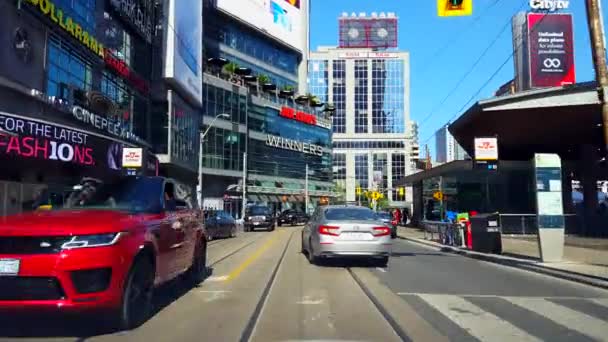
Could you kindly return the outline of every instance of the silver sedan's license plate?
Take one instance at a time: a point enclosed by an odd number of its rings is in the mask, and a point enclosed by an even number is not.
[[[346,232],[339,235],[342,240],[351,241],[368,241],[373,239],[373,237],[371,234],[367,233],[350,232]]]
[[[16,259],[0,259],[0,276],[13,276],[18,275],[20,267],[20,260]]]

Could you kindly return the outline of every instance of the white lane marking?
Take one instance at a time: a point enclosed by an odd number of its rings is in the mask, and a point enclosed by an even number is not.
[[[507,299],[511,298],[532,299],[569,299],[584,300],[599,301],[597,302],[600,306],[602,301],[606,301],[606,305],[608,305],[608,298],[590,298],[586,297],[566,296],[507,296],[495,295],[473,294],[451,294],[449,295],[457,296],[465,298],[502,298]],[[397,292],[397,295],[404,296],[434,295],[435,293],[406,292]]]
[[[387,272],[386,268],[377,267],[376,269],[381,272],[385,273]]]
[[[608,307],[608,298],[594,298],[596,299],[591,299],[592,302],[596,304],[601,306]]]
[[[447,295],[429,295],[421,294],[419,297],[476,338],[482,341],[542,341],[502,319],[457,296]]]
[[[205,282],[213,282],[226,281],[228,278],[228,276],[212,276],[205,279]]]
[[[298,301],[297,304],[306,305],[319,305],[324,303],[324,300],[322,299],[313,300],[311,299],[303,299],[302,301]]]
[[[590,337],[600,340],[605,340],[608,335],[608,323],[583,313],[555,303],[540,298],[532,299],[528,298],[524,299],[511,297],[513,298],[505,298],[510,302],[525,309],[541,315],[545,318]]]

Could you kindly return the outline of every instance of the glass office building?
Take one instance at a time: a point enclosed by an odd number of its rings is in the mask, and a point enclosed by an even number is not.
[[[394,186],[399,179],[414,172],[415,166],[413,156],[417,155],[417,138],[411,128],[416,126],[410,121],[409,104],[409,54],[405,52],[380,52],[370,49],[362,49],[323,47],[312,53],[308,66],[308,85],[311,93],[334,103],[336,111],[332,119],[333,140],[334,178],[346,201],[358,201],[357,187],[363,192],[367,190],[377,190],[384,193],[392,206],[405,206],[405,195]]]

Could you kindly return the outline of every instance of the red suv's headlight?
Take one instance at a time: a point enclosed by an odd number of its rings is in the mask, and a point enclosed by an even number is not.
[[[99,234],[91,235],[84,235],[74,236],[60,247],[63,249],[75,249],[80,248],[99,247],[108,246],[116,244],[125,233],[121,232],[116,233]]]

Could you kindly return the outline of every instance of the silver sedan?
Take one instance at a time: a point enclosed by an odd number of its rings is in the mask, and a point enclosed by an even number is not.
[[[305,227],[302,232],[302,251],[307,255],[310,262],[314,264],[318,262],[320,258],[349,257],[356,257],[373,258],[382,266],[387,265],[391,249],[392,242],[391,235],[391,229],[382,222],[375,212],[366,207],[352,206],[326,206],[318,207]]]

